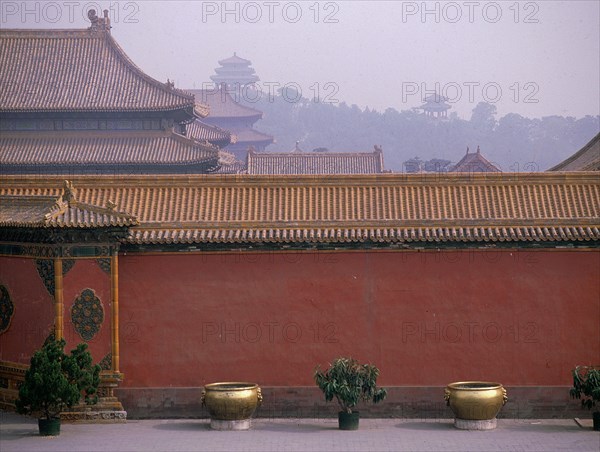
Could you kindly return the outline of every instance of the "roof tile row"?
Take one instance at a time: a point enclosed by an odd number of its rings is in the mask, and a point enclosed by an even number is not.
[[[542,173],[533,175],[507,174],[470,175],[460,174],[432,177],[397,175],[343,176],[320,178],[312,176],[262,176],[240,175],[137,177],[73,177],[80,201],[94,205],[104,205],[109,201],[138,218],[141,224],[132,230],[131,241],[148,243],[191,242],[240,242],[269,241],[278,242],[299,241],[348,242],[368,240],[396,242],[401,241],[541,241],[600,240],[600,180],[591,173],[568,174]],[[35,178],[15,176],[0,178],[0,194],[19,195],[60,195],[60,177]]]
[[[91,165],[95,164],[110,165],[144,165],[148,164],[177,165],[206,163],[216,166],[218,158],[218,150],[212,146],[202,144],[172,132],[135,131],[113,132],[109,134],[103,132],[50,132],[31,134],[19,132],[3,133],[0,137],[0,165],[4,166],[35,165],[39,166],[50,165]]]
[[[318,174],[322,175],[333,174],[370,174],[383,172],[383,160],[382,153],[377,151],[370,153],[305,152],[297,153],[270,153],[264,152],[260,153],[250,151],[248,155],[248,174]]]
[[[185,109],[193,113],[195,101],[192,95],[155,80],[144,73],[130,60],[108,32],[95,32],[91,30],[0,30],[0,112],[34,112],[93,111],[164,111]]]

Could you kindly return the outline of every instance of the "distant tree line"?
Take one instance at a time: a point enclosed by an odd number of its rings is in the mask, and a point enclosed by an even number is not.
[[[251,103],[246,100],[241,101],[264,112],[264,118],[255,125],[256,129],[275,136],[277,142],[268,147],[267,151],[287,152],[293,150],[297,141],[301,149],[308,151],[318,148],[325,148],[332,152],[371,151],[374,145],[382,145],[386,169],[403,172],[403,163],[416,157],[427,164],[427,169],[446,168],[460,160],[469,145],[472,153],[479,145],[483,155],[503,171],[542,171],[560,162],[586,144],[600,130],[600,116],[588,116],[578,119],[573,117],[553,116],[530,119],[511,112],[496,120],[496,106],[481,101],[473,110],[470,120],[461,119],[454,112],[445,120],[427,118],[422,113],[412,110],[398,111],[392,107],[380,112],[368,108],[362,109],[355,105],[316,102],[297,96],[289,95],[283,96],[279,94],[271,97],[263,96]]]

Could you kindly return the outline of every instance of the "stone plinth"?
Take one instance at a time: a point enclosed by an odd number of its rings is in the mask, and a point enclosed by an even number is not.
[[[495,429],[497,425],[497,419],[495,418],[488,420],[467,420],[463,419],[455,418],[454,422],[454,426],[459,429],[468,430],[488,430]]]
[[[240,420],[223,420],[211,419],[210,425],[211,429],[216,430],[246,430],[250,429],[251,423],[250,419]]]

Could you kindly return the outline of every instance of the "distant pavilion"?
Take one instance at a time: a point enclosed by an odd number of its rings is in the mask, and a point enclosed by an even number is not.
[[[465,156],[449,171],[454,172],[500,172],[501,170],[495,165],[483,156],[478,145],[476,152],[470,154],[468,146]]]
[[[447,118],[447,111],[452,107],[447,103],[449,99],[437,93],[435,93],[425,98],[424,101],[425,103],[419,107],[414,108],[417,110],[423,110],[425,116],[432,118],[439,119],[443,119]]]

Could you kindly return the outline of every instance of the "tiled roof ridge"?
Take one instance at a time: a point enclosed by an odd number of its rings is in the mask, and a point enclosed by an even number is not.
[[[87,29],[16,29],[0,30],[0,38],[13,40],[42,39],[83,39],[93,41],[104,42],[107,47],[108,53],[113,55],[116,61],[122,64],[133,80],[142,80],[148,88],[159,90],[166,99],[162,99],[163,105],[155,105],[151,107],[133,107],[128,109],[135,111],[143,110],[147,108],[153,111],[184,111],[191,117],[195,116],[195,103],[193,95],[181,89],[174,87],[173,83],[168,80],[164,83],[157,80],[147,74],[133,62],[112,36],[108,30],[85,28]],[[68,110],[77,112],[86,111],[121,111],[122,107],[109,108],[105,106],[99,107],[89,105],[69,107]],[[17,108],[11,107],[2,110],[7,112],[18,111],[35,111],[40,112],[55,111],[55,108]],[[64,109],[58,108],[59,112]]]
[[[501,170],[493,163],[486,158],[482,154],[479,145],[475,152],[469,152],[469,147],[467,147],[466,153],[460,161],[453,167],[452,172],[461,172],[457,169],[462,166],[466,166],[473,165],[473,163],[478,161],[487,166],[494,169],[496,171],[501,172]],[[473,169],[469,170],[467,167],[467,172],[472,172]]]
[[[196,101],[202,104],[206,102],[209,107],[209,111],[211,110],[210,106],[210,102],[208,100],[208,96],[222,95],[224,94],[228,99],[221,102],[222,103],[232,102],[238,109],[247,113],[247,117],[257,117],[262,118],[263,112],[261,111],[240,103],[235,100],[231,94],[225,87],[221,86],[213,89],[192,89],[187,91],[200,93],[200,100]],[[211,113],[207,116],[213,118],[218,118],[223,117],[228,118],[232,116],[215,116]]]
[[[88,227],[111,226],[136,226],[140,224],[136,217],[124,211],[117,210],[117,205],[109,200],[105,207],[77,201],[74,195],[72,185],[69,181],[65,181],[63,193],[58,196],[54,195],[1,195],[0,200],[5,201],[17,200],[22,201],[29,201],[34,203],[46,202],[47,210],[39,220],[30,219],[29,221],[2,221],[4,226],[37,227],[47,228],[54,227]],[[77,218],[84,217],[90,219],[94,215],[100,217],[100,221],[82,222]]]
[[[188,175],[78,175],[70,178],[77,181],[77,186],[93,187],[100,183],[112,180],[120,186],[138,186],[142,184],[147,187],[158,186],[156,187],[196,184],[204,186],[230,186],[235,185],[268,187],[273,186],[339,186],[346,187],[366,185],[377,186],[393,183],[399,186],[448,185],[509,185],[563,183],[569,182],[600,185],[597,172],[591,171],[576,172],[490,173],[390,173],[347,175],[222,175],[218,177],[204,174]],[[27,177],[26,185],[41,186],[55,186],[57,180],[62,181],[65,177],[48,175],[41,177]],[[23,182],[23,176],[14,175],[0,175],[0,182],[8,185],[15,181]]]
[[[583,156],[595,145],[600,141],[600,131],[587,143],[579,150],[572,155],[561,162],[548,169],[547,171],[566,171],[562,168],[564,168],[571,164]],[[595,162],[591,162],[589,165],[593,164]]]
[[[64,213],[69,208],[78,208],[84,210],[88,210],[95,213],[102,214],[106,214],[118,216],[126,216],[136,218],[127,212],[116,210],[117,205],[112,201],[110,199],[105,207],[81,202],[76,199],[76,190],[73,185],[72,181],[66,180],[64,182],[62,194],[58,197],[55,203],[54,208],[50,213],[45,216],[49,219]],[[140,223],[135,220],[136,224]]]
[[[218,126],[213,124],[209,124],[205,122],[200,119],[193,121],[201,127],[211,130],[212,130],[217,133],[225,136],[232,137],[232,135],[231,131],[222,128]]]
[[[24,165],[42,168],[45,164],[50,166],[87,168],[91,165],[110,165],[110,167],[128,165],[158,165],[179,166],[217,163],[219,149],[210,143],[176,133],[171,129],[164,131],[148,131],[144,133],[137,131],[119,131],[115,134],[104,131],[80,131],[63,133],[57,132],[45,132],[38,134],[32,134],[20,132],[3,133],[0,139],[2,150],[0,154],[0,165],[6,168],[4,173],[19,172],[18,168]]]
[[[561,218],[547,218],[542,222],[535,222],[531,220],[515,219],[502,219],[491,221],[487,219],[443,221],[404,220],[400,222],[396,219],[362,220],[328,220],[324,221],[306,220],[290,222],[286,220],[274,221],[195,221],[180,221],[172,225],[159,221],[145,221],[142,226],[146,229],[152,229],[157,226],[162,230],[191,229],[195,228],[202,229],[228,229],[249,228],[272,229],[329,229],[344,228],[367,229],[379,229],[383,227],[396,228],[432,229],[453,227],[458,228],[497,228],[536,227],[543,228],[583,226],[600,226],[598,219],[593,217],[581,218],[576,220]]]
[[[246,59],[241,57],[237,55],[237,52],[233,52],[235,53],[231,56],[227,58],[218,61],[218,62],[221,66],[229,64],[245,64],[249,65],[252,64],[251,60]]]
[[[163,130],[111,130],[109,134],[104,130],[78,130],[70,131],[58,130],[38,131],[31,137],[36,139],[53,138],[105,138],[109,139],[122,138],[167,138],[171,137],[180,142],[192,146],[207,146],[212,149],[217,149],[214,145],[197,140],[192,137],[182,135],[171,128]],[[2,133],[3,138],[19,138],[32,135],[30,131],[7,131]]]
[[[165,83],[160,82],[147,74],[133,62],[109,32],[101,32],[106,38],[110,46],[131,70],[146,81],[160,89],[168,91],[171,94],[177,95],[190,102],[190,107],[193,111],[195,107],[195,99],[193,95],[179,88],[175,88],[173,84],[168,81]]]
[[[206,104],[204,104],[195,100],[194,111],[195,115],[200,118],[206,118],[210,113],[210,107]],[[191,94],[195,98],[194,94],[189,93],[187,94]]]
[[[23,38],[39,37],[58,38],[71,37],[75,36],[91,38],[100,38],[105,32],[99,30],[97,31],[93,31],[89,28],[69,28],[57,29],[59,28],[45,29],[19,28],[2,28],[0,31],[0,37]]]
[[[141,137],[141,138],[150,137],[154,138],[167,137],[174,135],[183,136],[176,132],[171,128],[154,130],[131,129],[115,130],[98,129],[84,130],[36,130],[34,135],[30,130],[18,130],[2,131],[2,138],[20,138],[24,136],[32,138],[62,138],[66,137],[83,138],[119,138],[130,137],[134,138]]]
[[[188,145],[196,147],[205,147],[209,148],[213,150],[218,150],[219,148],[213,144],[206,140],[201,141],[194,138],[182,135],[173,131],[172,136],[175,140]]]
[[[139,218],[140,225],[131,230],[130,243],[264,243],[341,243],[380,242],[389,244],[422,242],[443,243],[523,242],[552,244],[589,242],[594,246],[600,245],[600,181],[595,173],[559,173],[511,174],[508,179],[506,173],[462,174],[439,176],[391,174],[344,177],[220,175],[216,176],[166,175],[156,177],[140,176],[75,176],[71,179],[83,201],[99,205],[113,198]],[[19,195],[38,194],[59,195],[62,177],[0,176],[0,193]]]
[[[251,153],[253,157],[273,156],[282,157],[280,156],[290,157],[295,156],[295,157],[318,156],[367,156],[371,157],[377,154],[381,152],[377,150],[369,152],[353,152],[349,151],[339,152],[335,151],[319,152],[311,151],[289,152],[281,152],[259,151],[254,150],[256,149],[252,149],[248,152],[249,156]]]
[[[182,89],[173,87],[169,88],[167,83],[160,82],[147,74],[135,64],[109,32],[100,30],[94,31],[89,28],[79,29],[0,29],[0,37],[22,38],[24,39],[34,37],[45,37],[58,39],[68,37],[77,37],[91,39],[106,39],[110,46],[129,68],[146,81],[161,89],[166,90],[173,94],[178,95],[189,101],[192,107],[194,103],[194,95]]]

